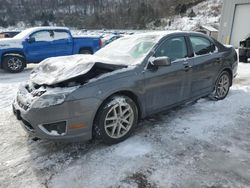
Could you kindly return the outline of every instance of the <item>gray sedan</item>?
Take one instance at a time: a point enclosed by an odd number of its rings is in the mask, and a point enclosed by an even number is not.
[[[193,32],[163,31],[127,36],[117,40],[103,48],[93,55],[80,55],[51,58],[44,60],[31,72],[30,79],[27,83],[20,86],[15,100],[13,104],[13,111],[17,118],[28,133],[36,137],[60,141],[66,140],[71,141],[88,140],[94,137],[108,144],[117,143],[124,140],[131,135],[139,120],[147,116],[199,98],[208,96],[214,100],[224,99],[227,95],[237,70],[237,54],[233,48],[225,46],[203,34]]]

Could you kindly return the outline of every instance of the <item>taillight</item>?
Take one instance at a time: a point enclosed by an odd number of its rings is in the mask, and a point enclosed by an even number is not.
[[[103,46],[102,41],[100,37],[99,42],[100,48],[102,48],[102,44]]]
[[[234,50],[235,51],[234,58],[235,62],[238,61],[238,55],[236,51]]]

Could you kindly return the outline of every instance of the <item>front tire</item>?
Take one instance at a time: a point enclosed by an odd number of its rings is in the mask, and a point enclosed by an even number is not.
[[[7,56],[3,58],[3,66],[4,70],[5,70],[11,73],[17,73],[22,72],[25,66],[25,63],[24,58],[23,58],[19,56]]]
[[[99,139],[101,139],[104,143],[109,144],[115,144],[120,142],[126,139],[130,136],[138,122],[138,110],[136,105],[134,101],[128,97],[127,96],[115,95],[111,97],[100,107],[100,108],[97,114],[96,119],[94,125],[94,135]]]
[[[231,76],[230,75],[227,71],[223,71],[220,75],[217,81],[216,82],[214,91],[210,96],[211,99],[218,100],[222,100],[227,96],[230,89],[231,84],[232,80]]]

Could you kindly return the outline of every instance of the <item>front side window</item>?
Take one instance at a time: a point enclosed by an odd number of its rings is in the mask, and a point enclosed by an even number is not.
[[[185,39],[184,37],[177,37],[169,39],[162,44],[157,50],[155,54],[155,57],[159,57],[166,56],[170,58],[173,61],[177,59],[179,59],[186,58],[188,55],[187,48],[186,44]]]
[[[47,41],[53,41],[54,36],[54,32],[52,31],[40,31],[38,32],[37,32],[31,35],[31,38],[34,38],[36,42]]]
[[[207,39],[203,37],[199,37],[191,36],[190,39],[194,53],[197,55],[202,55],[211,53],[215,51],[215,45]]]

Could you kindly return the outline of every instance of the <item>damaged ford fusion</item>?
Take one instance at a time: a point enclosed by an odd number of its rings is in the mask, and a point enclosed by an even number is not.
[[[203,34],[173,31],[171,32],[157,32],[133,35],[121,38],[106,46],[93,55],[79,55],[51,58],[44,60],[32,71],[28,82],[20,86],[13,104],[13,111],[25,130],[30,134],[36,137],[60,141],[71,141],[88,140],[94,137],[110,144],[122,141],[131,135],[139,119],[168,108],[208,95],[217,100],[224,99],[228,93],[237,69],[237,57],[234,49],[226,47]]]

